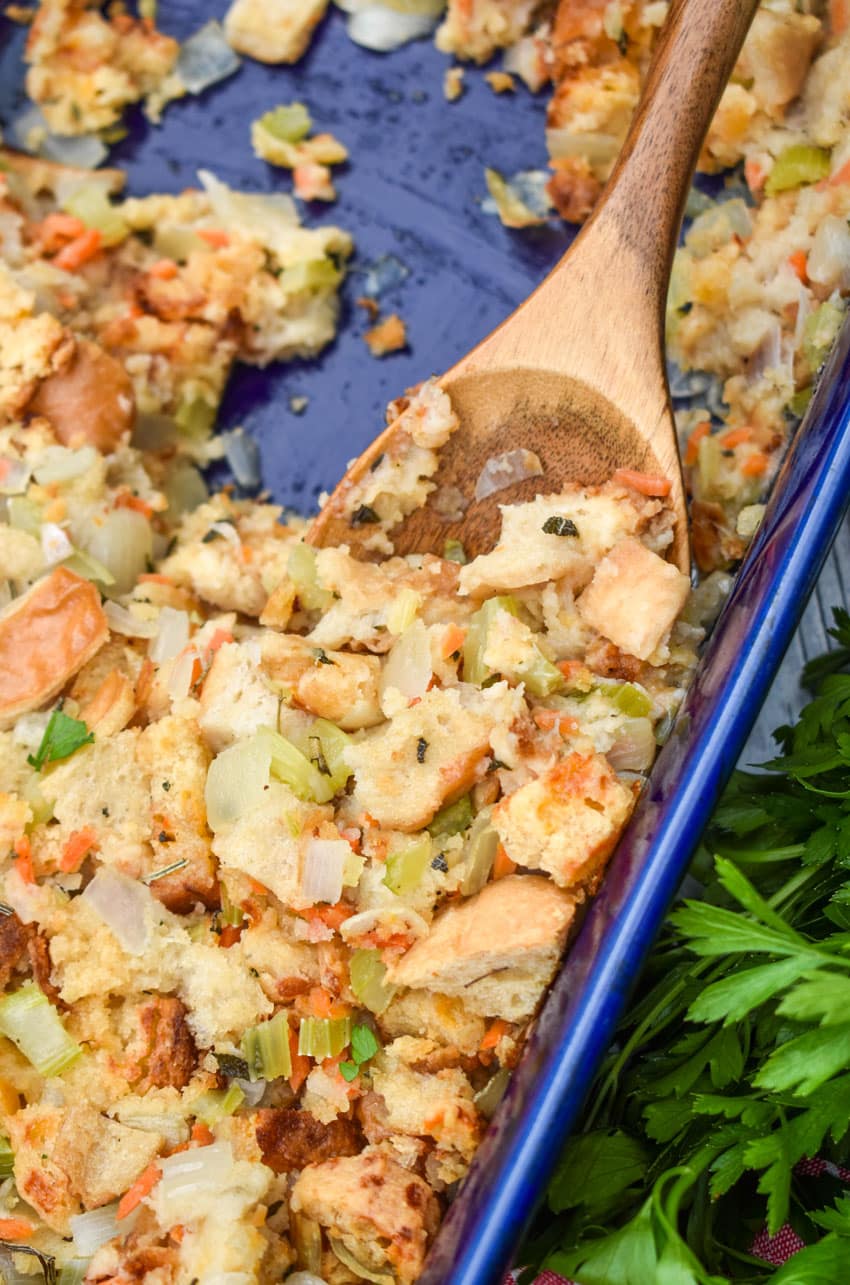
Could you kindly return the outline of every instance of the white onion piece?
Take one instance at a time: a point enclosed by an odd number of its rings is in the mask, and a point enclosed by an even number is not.
[[[125,607],[113,601],[107,601],[104,605],[104,610],[111,630],[128,637],[155,638],[160,630],[157,621],[144,619],[137,616]]]
[[[173,659],[187,646],[189,639],[189,618],[187,612],[165,606],[160,609],[157,635],[152,641],[149,651],[150,658],[156,664]]]
[[[186,40],[181,47],[175,70],[186,90],[191,94],[197,94],[235,73],[241,65],[241,61],[228,43],[221,24],[212,19]]]
[[[42,452],[33,470],[36,481],[42,485],[70,481],[82,475],[98,461],[98,453],[92,446],[84,446],[76,450],[72,450],[59,446],[49,446]]]
[[[371,298],[378,298],[383,294],[400,286],[410,274],[410,270],[402,260],[393,254],[385,254],[365,266],[365,274],[363,288],[363,294]]]
[[[347,859],[351,854],[351,848],[346,840],[312,838],[306,845],[301,883],[301,889],[304,896],[314,902],[324,902],[335,904],[340,900],[342,893],[344,868]]]
[[[218,1192],[226,1185],[234,1165],[234,1158],[230,1143],[221,1141],[169,1156],[158,1161],[162,1176],[158,1185],[157,1202],[166,1209],[172,1200],[189,1195],[193,1192]]]
[[[62,527],[54,523],[43,523],[41,530],[41,548],[46,564],[52,566],[71,556],[74,551],[73,546],[67,534]]]
[[[374,908],[362,911],[346,919],[340,927],[340,934],[346,942],[354,941],[380,928],[388,929],[390,933],[401,932],[410,933],[416,937],[425,937],[428,932],[428,924],[420,914],[404,904]]]
[[[517,448],[489,458],[482,469],[476,482],[475,493],[475,500],[478,501],[529,478],[543,475],[544,471],[540,458],[536,453],[524,448]]]
[[[360,10],[350,15],[347,22],[347,32],[351,40],[360,46],[376,52],[387,52],[430,34],[436,24],[436,19],[433,15],[400,13],[378,5]]]
[[[108,149],[97,134],[88,134],[70,137],[47,132],[38,150],[41,155],[60,164],[83,169],[94,169],[108,156]]]
[[[140,512],[126,508],[118,508],[105,515],[100,524],[91,523],[85,532],[81,544],[85,551],[105,566],[114,578],[114,584],[109,587],[110,596],[119,597],[130,592],[139,576],[144,572],[152,555],[152,534],[150,524]]]
[[[33,753],[37,750],[42,741],[49,721],[52,715],[51,711],[45,712],[35,712],[22,715],[17,719],[12,734],[13,743],[21,745]]]
[[[850,231],[846,219],[830,214],[821,223],[814,237],[807,263],[807,275],[811,281],[830,290],[838,289],[843,291],[850,288]]]
[[[396,689],[410,701],[425,695],[433,674],[429,636],[427,629],[421,619],[416,618],[397,640],[390,651],[383,669],[381,679],[381,694],[392,688]]]
[[[208,823],[214,831],[233,823],[260,805],[269,779],[271,763],[271,753],[268,737],[254,736],[248,739],[240,741],[221,752],[210,764],[205,787],[205,799]]]
[[[122,1111],[119,1104],[116,1115],[120,1123],[143,1132],[151,1132],[159,1134],[165,1139],[168,1148],[173,1149],[187,1141],[189,1137],[189,1128],[182,1116],[172,1115],[141,1115],[127,1114]]]
[[[260,453],[257,443],[240,428],[221,435],[225,450],[225,458],[238,485],[245,490],[253,490],[259,487],[261,482]]]
[[[167,690],[172,701],[181,700],[188,696],[191,690],[193,676],[195,672],[195,664],[199,659],[197,653],[191,648],[186,650],[175,659],[166,683]]]
[[[16,495],[25,493],[29,484],[30,476],[30,466],[23,461],[6,457],[0,457],[0,495]]]
[[[653,763],[657,750],[657,745],[651,720],[647,718],[635,718],[626,720],[617,731],[614,741],[606,756],[615,771],[628,771],[641,772],[647,770]]]
[[[265,1094],[267,1083],[263,1078],[253,1082],[237,1077],[233,1077],[231,1082],[236,1084],[242,1091],[244,1100],[242,1105],[248,1108],[257,1106]]]
[[[118,1202],[113,1203],[79,1215],[73,1216],[69,1220],[74,1242],[75,1252],[82,1258],[88,1259],[102,1246],[119,1234],[123,1235],[132,1230],[138,1216],[138,1210],[134,1211],[119,1223],[116,1218]]]
[[[153,897],[145,885],[108,866],[101,866],[82,895],[103,920],[124,950],[128,953],[137,956],[143,954],[150,940],[150,922]]]
[[[223,521],[217,521],[211,524],[210,530],[215,532],[218,536],[224,539],[236,548],[241,548],[241,541],[238,532],[232,522]]]

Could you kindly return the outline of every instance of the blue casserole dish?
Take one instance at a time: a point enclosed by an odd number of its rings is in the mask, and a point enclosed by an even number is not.
[[[252,158],[248,122],[278,103],[303,98],[320,127],[338,134],[351,151],[351,167],[339,178],[340,203],[308,211],[309,221],[339,222],[353,233],[359,250],[348,282],[340,338],[318,361],[263,371],[239,369],[231,382],[221,417],[224,427],[243,423],[259,443],[263,481],[277,501],[307,512],[380,427],[386,401],[423,376],[446,369],[523,299],[565,249],[571,235],[562,225],[511,233],[481,209],[484,164],[509,172],[544,166],[544,102],[525,93],[498,99],[474,72],[463,100],[449,107],[440,90],[447,61],[425,42],[383,58],[351,45],[336,12],[297,68],[270,68],[246,61],[238,74],[199,97],[172,104],[159,128],[137,119],[109,159],[128,171],[130,192],[177,191],[194,183],[197,168],[209,168],[232,186],[264,192],[287,187],[287,178]],[[484,1285],[500,1281],[544,1187],[708,815],[757,715],[850,498],[850,331],[847,327],[775,487],[769,510],[698,671],[693,687],[608,874],[538,1021],[518,1071],[430,1254],[422,1285]],[[388,254],[384,311],[398,308],[408,324],[412,349],[380,364],[367,357],[354,300],[368,284],[367,267]],[[23,107],[22,31],[0,18],[0,119],[6,127]],[[226,1],[170,0],[161,16],[162,28],[181,38],[226,10]],[[309,398],[301,416],[288,407],[292,396]]]

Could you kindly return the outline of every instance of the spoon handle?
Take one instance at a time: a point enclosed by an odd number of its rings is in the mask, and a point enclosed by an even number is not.
[[[647,79],[636,116],[600,204],[576,244],[571,259],[614,262],[608,255],[624,255],[632,290],[637,285],[643,314],[630,319],[646,326],[646,306],[654,313],[660,339],[663,335],[664,310],[672,259],[694,169],[708,128],[758,6],[758,0],[673,0]],[[608,273],[607,280],[616,288],[616,274]]]

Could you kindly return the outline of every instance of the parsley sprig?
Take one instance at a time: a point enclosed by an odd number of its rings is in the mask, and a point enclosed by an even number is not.
[[[363,1024],[355,1024],[352,1030],[350,1046],[351,1058],[340,1063],[340,1071],[344,1079],[349,1082],[353,1081],[359,1073],[363,1065],[371,1059],[379,1050],[380,1046],[371,1028]]]
[[[725,1285],[733,1280],[765,1285],[842,1285],[850,1279],[850,1193],[830,1174],[800,1177],[795,1168],[805,1156],[850,1165],[850,676],[834,671],[850,658],[850,615],[836,612],[837,651],[805,672],[817,692],[796,723],[775,733],[780,755],[761,773],[737,773],[714,817],[694,870],[706,885],[703,900],[686,902],[671,915],[614,1046],[597,1076],[579,1131],[566,1146],[549,1191],[549,1211],[519,1259],[536,1269],[541,1263],[585,1285]],[[777,1270],[751,1255],[752,1239],[765,1224],[772,1235],[788,1221],[807,1246]]]
[[[67,758],[83,745],[94,741],[94,733],[90,731],[84,721],[72,718],[57,708],[51,715],[35,755],[28,755],[27,761],[37,771],[41,771],[45,763],[61,760]]]

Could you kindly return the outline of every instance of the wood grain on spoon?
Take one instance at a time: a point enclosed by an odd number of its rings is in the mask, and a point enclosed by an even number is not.
[[[673,559],[686,572],[690,564],[685,496],[664,361],[664,316],[670,269],[692,174],[708,127],[758,5],[758,0],[674,0],[632,128],[598,208],[563,258],[533,294],[505,322],[439,379],[460,418],[460,427],[441,450],[436,492],[390,534],[397,552],[443,552],[447,538],[460,539],[471,556],[494,546],[501,526],[498,505],[558,492],[566,483],[597,484],[622,467],[665,476],[672,484],[670,497],[677,520]],[[398,448],[398,427],[392,423],[351,466],[312,526],[309,538],[317,545],[344,543],[365,557],[370,528],[350,525],[351,492],[383,453]],[[487,460],[521,446],[538,454],[545,472],[479,501],[474,500],[475,483]],[[466,506],[462,520],[448,522],[434,502],[441,488],[452,486],[462,493]]]

